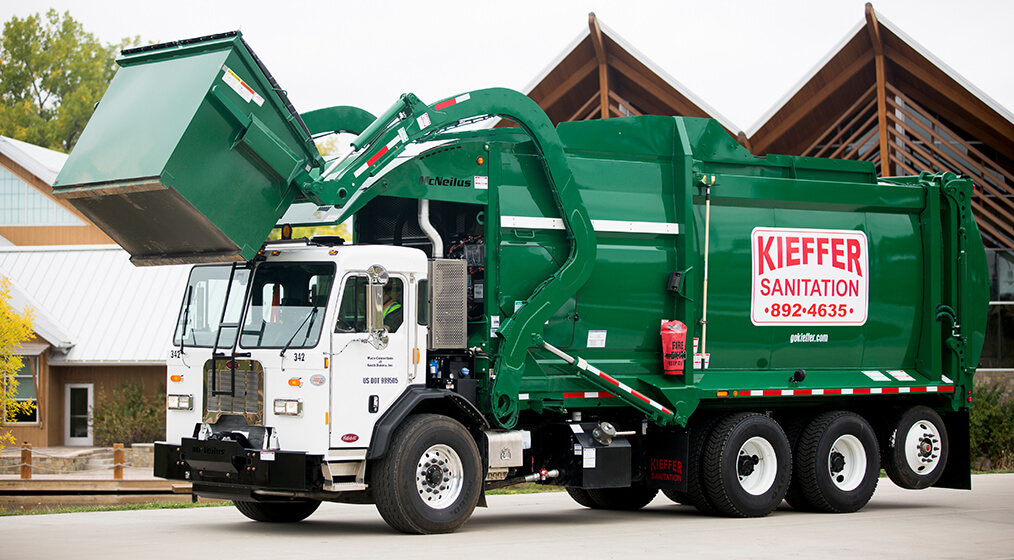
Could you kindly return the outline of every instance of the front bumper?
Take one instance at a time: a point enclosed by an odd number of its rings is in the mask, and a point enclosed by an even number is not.
[[[276,450],[272,451],[246,448],[238,442],[230,439],[208,440],[184,438],[179,445],[157,442],[154,447],[154,476],[162,478],[191,482],[194,494],[204,497],[227,499],[255,499],[256,493],[265,491],[307,493],[320,491],[324,482],[320,466],[323,457],[299,452]]]

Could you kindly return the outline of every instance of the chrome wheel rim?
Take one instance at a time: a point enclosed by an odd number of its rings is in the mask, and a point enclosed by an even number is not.
[[[442,444],[430,446],[418,459],[415,479],[418,492],[424,504],[433,509],[443,509],[454,503],[461,493],[463,486],[464,473],[462,461],[456,452],[449,446]]]

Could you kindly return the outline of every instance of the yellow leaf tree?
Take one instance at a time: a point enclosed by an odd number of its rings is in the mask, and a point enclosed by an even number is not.
[[[16,353],[22,343],[32,339],[34,312],[30,307],[20,314],[15,311],[10,302],[11,283],[7,277],[0,276],[0,387],[2,391],[0,402],[3,406],[4,421],[11,422],[20,414],[30,414],[35,406],[31,401],[16,401],[18,384],[15,376],[23,366],[22,358]],[[9,431],[0,430],[0,449],[15,443],[13,436]]]

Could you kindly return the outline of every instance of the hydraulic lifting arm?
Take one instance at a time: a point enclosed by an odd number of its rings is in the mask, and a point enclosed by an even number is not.
[[[353,150],[339,161],[325,179],[305,186],[304,193],[317,203],[343,205],[345,210],[340,220],[345,219],[372,198],[371,187],[362,188],[369,177],[379,172],[410,143],[423,140],[449,128],[468,122],[499,116],[511,119],[530,135],[545,169],[549,185],[570,242],[569,257],[559,269],[547,278],[517,312],[501,324],[498,333],[503,340],[500,349],[502,355],[491,377],[490,408],[499,425],[509,428],[516,424],[519,407],[518,395],[528,348],[540,344],[543,325],[560,306],[589,279],[595,259],[596,243],[591,223],[556,129],[541,108],[529,98],[512,90],[493,88],[463,94],[432,105],[426,105],[413,94],[406,94],[362,132],[352,143]]]

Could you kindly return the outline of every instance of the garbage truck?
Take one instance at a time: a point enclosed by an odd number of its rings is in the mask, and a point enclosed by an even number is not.
[[[496,88],[468,92],[431,103],[406,93],[379,117],[349,105],[299,113],[238,32],[122,51],[119,70],[55,183],[54,195],[66,199],[119,243],[137,266],[193,263],[167,358],[166,440],[155,445],[155,476],[191,483],[194,496],[232,500],[241,514],[261,522],[296,522],[312,514],[322,502],[374,504],[390,527],[409,534],[456,531],[485,500],[485,491],[526,482],[563,487],[580,506],[611,510],[638,510],[662,494],[710,514],[740,517],[766,516],[784,501],[802,511],[845,513],[860,510],[873,496],[881,468],[902,488],[971,488],[968,442],[972,381],[983,343],[988,297],[986,256],[971,208],[972,181],[950,173],[879,179],[871,162],[751,154],[710,119],[648,116],[553,124],[535,102],[518,92]],[[353,222],[350,240],[330,235],[265,242],[274,227],[305,224],[321,217]],[[316,150],[313,138],[335,132],[352,138],[347,152],[329,161]],[[495,117],[515,126],[465,126]]]

